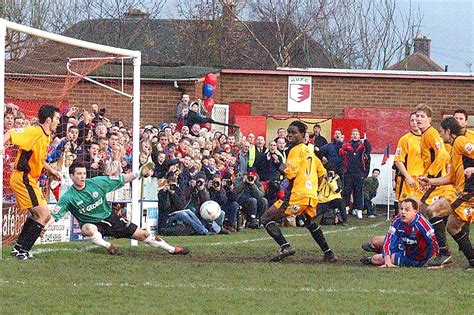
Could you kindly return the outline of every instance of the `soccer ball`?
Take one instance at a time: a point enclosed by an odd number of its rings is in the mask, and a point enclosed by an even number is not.
[[[218,203],[214,201],[206,201],[201,205],[200,210],[200,214],[203,219],[207,220],[214,221],[220,217],[221,213],[221,209]]]

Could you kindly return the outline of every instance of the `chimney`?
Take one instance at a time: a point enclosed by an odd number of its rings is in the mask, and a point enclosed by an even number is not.
[[[125,18],[130,19],[142,19],[150,17],[146,9],[130,7],[126,13],[124,15]]]
[[[409,42],[408,44],[408,40],[405,44],[405,58],[409,57],[411,53],[411,48]]]
[[[228,0],[223,2],[223,8],[222,17],[224,21],[229,22],[235,21],[236,8],[235,4],[233,0]]]
[[[417,36],[414,40],[414,52],[420,52],[424,54],[429,57],[430,57],[430,46],[431,40],[429,37],[425,36]]]

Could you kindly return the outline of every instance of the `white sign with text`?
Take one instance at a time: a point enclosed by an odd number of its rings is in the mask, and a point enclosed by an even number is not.
[[[311,99],[312,81],[312,77],[308,76],[288,76],[288,112],[311,112]]]

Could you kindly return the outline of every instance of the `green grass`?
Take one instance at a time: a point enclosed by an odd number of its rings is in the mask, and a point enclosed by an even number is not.
[[[321,263],[322,255],[305,228],[289,228],[282,230],[299,253],[279,263],[266,262],[278,248],[263,230],[249,230],[228,236],[188,237],[166,237],[169,243],[189,246],[193,251],[187,256],[171,256],[157,249],[141,246],[136,251],[132,250],[127,240],[113,240],[121,246],[124,256],[110,256],[101,248],[83,250],[91,244],[87,242],[37,246],[35,249],[55,250],[35,255],[35,259],[28,261],[18,261],[8,255],[10,248],[3,248],[4,259],[0,261],[0,313],[112,313],[119,314],[134,313],[189,314],[220,313],[229,314],[332,313],[427,313],[474,314],[474,274],[465,270],[466,261],[450,238],[450,244],[454,253],[454,261],[450,267],[436,270],[399,268],[390,270],[363,266],[358,260],[365,254],[359,245],[373,235],[385,234],[387,223],[381,218],[362,222],[351,221],[348,227],[323,226],[329,243],[341,260],[335,266]]]

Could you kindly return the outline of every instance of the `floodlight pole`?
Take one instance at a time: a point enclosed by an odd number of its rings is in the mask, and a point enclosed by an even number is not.
[[[5,52],[6,26],[1,19],[0,22],[0,103],[2,116],[0,117],[4,117],[5,101]],[[4,258],[3,257],[3,218],[3,200],[4,196],[3,191],[3,155],[0,155],[0,191],[2,191],[2,197],[0,200],[0,259]],[[3,141],[4,143],[4,119],[2,118],[0,120],[0,148],[4,148]]]

